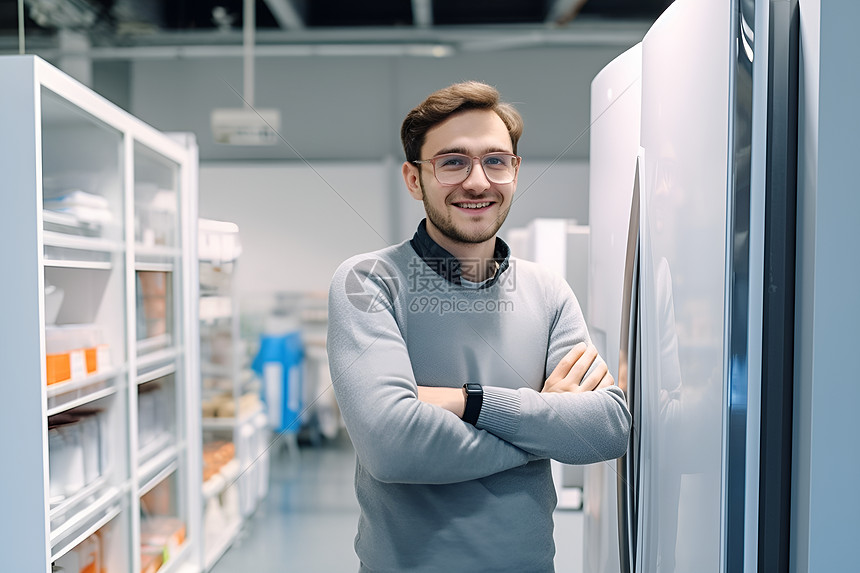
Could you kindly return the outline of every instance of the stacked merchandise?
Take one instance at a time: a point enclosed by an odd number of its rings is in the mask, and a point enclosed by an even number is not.
[[[171,424],[172,417],[170,413],[171,407],[169,397],[172,391],[168,388],[173,385],[173,375],[169,375],[138,386],[138,449],[141,453],[140,458],[144,461],[159,451],[165,444],[170,443],[172,439],[171,435],[172,431]]]
[[[177,518],[171,517],[154,516],[154,517],[141,517],[141,573],[154,573],[160,569],[162,565],[168,562],[171,556],[176,554],[185,540],[185,524]]]
[[[135,240],[137,244],[147,247],[176,245],[175,230],[177,223],[177,215],[176,211],[177,199],[175,190],[161,189],[156,185],[151,183],[137,182],[135,186]]]
[[[94,408],[80,408],[48,418],[49,458],[49,478],[50,502],[52,509],[72,498],[86,487],[91,485],[108,473],[108,443],[109,434],[106,421],[102,411]],[[60,522],[63,514],[59,513]]]
[[[170,478],[163,481],[141,497],[140,502],[141,513],[140,524],[140,545],[141,573],[155,573],[164,564],[170,561],[171,557],[177,555],[186,538],[186,525],[184,521],[176,516],[175,482]]]
[[[43,204],[45,215],[46,230],[52,230],[85,236],[104,236],[104,228],[114,223],[114,218],[110,210],[109,200],[103,196],[73,188],[53,192],[46,188]]]
[[[53,572],[58,573],[112,573],[112,569],[108,565],[105,554],[105,548],[109,543],[109,539],[112,535],[110,526],[102,528],[82,541],[82,542],[59,558],[53,564]]]
[[[169,309],[172,301],[170,299],[172,273],[159,271],[136,271],[137,289],[137,337],[138,341],[151,340],[161,337],[165,337],[161,344],[170,345],[169,333],[171,332],[170,315]]]

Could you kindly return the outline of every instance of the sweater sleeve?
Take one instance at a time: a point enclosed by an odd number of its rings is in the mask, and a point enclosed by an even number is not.
[[[538,457],[549,458],[568,464],[584,464],[613,459],[623,455],[627,448],[631,417],[622,391],[616,386],[583,393],[540,393],[530,388],[509,389],[485,385],[483,403],[477,426]],[[549,376],[563,356],[578,342],[590,340],[579,304],[566,282],[559,278],[551,282],[553,288],[547,300],[556,302],[549,311],[554,311],[549,339],[545,377]]]
[[[521,449],[498,437],[464,423],[453,413],[420,401],[417,396],[417,388],[405,340],[395,318],[396,295],[388,282],[368,270],[368,264],[355,264],[355,258],[342,264],[334,276],[329,293],[329,321],[327,345],[334,392],[360,463],[374,478],[382,482],[436,484],[455,483],[484,477],[525,464],[535,458]],[[348,282],[362,286],[361,296],[347,295]]]

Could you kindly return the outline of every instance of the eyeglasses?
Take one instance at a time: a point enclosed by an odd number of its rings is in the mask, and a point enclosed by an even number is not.
[[[511,153],[491,152],[479,157],[456,153],[441,154],[429,159],[419,160],[414,160],[415,165],[428,163],[433,166],[435,177],[440,184],[451,186],[460,184],[468,178],[471,172],[474,160],[478,159],[487,179],[494,184],[507,184],[514,181],[522,158]]]

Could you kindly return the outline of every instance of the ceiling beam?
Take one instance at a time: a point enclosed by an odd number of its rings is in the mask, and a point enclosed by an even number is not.
[[[629,47],[642,39],[652,23],[645,20],[577,20],[562,28],[549,28],[545,24],[506,26],[462,27],[434,27],[423,31],[408,27],[306,28],[295,31],[287,31],[276,29],[257,29],[255,37],[257,47],[267,44],[314,43],[349,43],[434,42],[454,44],[471,41],[528,36],[545,38],[550,44],[563,43],[584,45]],[[161,30],[150,34],[125,38],[122,46],[93,41],[94,47],[156,46],[201,45],[241,45],[243,37],[240,29],[223,32],[216,30],[185,30],[177,31]],[[3,50],[5,38],[0,37],[0,51]],[[16,49],[18,38],[14,38]]]
[[[287,30],[292,30],[303,29],[305,25],[303,18],[295,8],[292,0],[264,0],[264,1],[281,28]]]
[[[430,28],[433,24],[432,11],[432,0],[411,0],[413,16],[413,23],[415,27],[422,28]]]
[[[408,44],[407,52],[413,51],[411,46],[431,46],[432,55],[448,51],[437,47],[468,51],[523,47],[555,47],[564,46],[605,47],[626,49],[642,40],[651,23],[644,20],[613,20],[609,21],[578,18],[566,26],[550,27],[544,24],[524,26],[466,28],[450,27],[419,29],[411,27],[389,27],[334,29],[314,29],[307,27],[300,30],[262,29],[255,31],[255,57],[328,55],[332,45],[339,48],[349,45],[368,44],[367,51],[398,50],[397,45],[385,48],[384,44]],[[127,38],[122,46],[94,40],[87,53],[93,58],[102,60],[167,59],[178,57],[206,58],[211,57],[242,57],[243,31],[194,30],[162,31],[144,36]],[[47,59],[61,55],[55,38],[37,37],[28,40],[28,51]],[[18,53],[18,38],[0,36],[0,55]]]

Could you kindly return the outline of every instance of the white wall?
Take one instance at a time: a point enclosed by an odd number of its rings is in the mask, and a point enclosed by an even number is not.
[[[202,164],[200,171],[199,213],[201,217],[238,223],[243,250],[237,274],[237,286],[242,299],[281,291],[325,291],[337,266],[351,255],[384,247],[391,242],[387,209],[388,188],[382,162],[340,163],[315,162],[310,166],[303,164]]]
[[[800,573],[827,571],[852,571],[857,569],[856,542],[860,512],[860,492],[855,483],[860,470],[860,453],[855,430],[860,393],[854,366],[858,345],[857,326],[860,321],[860,297],[856,296],[860,279],[860,265],[855,246],[860,240],[860,195],[857,191],[856,150],[860,148],[860,76],[855,59],[860,51],[860,38],[855,29],[860,17],[860,4],[854,0],[801,0],[801,51],[798,198],[798,229],[795,420],[795,445],[793,456],[791,570]]]

